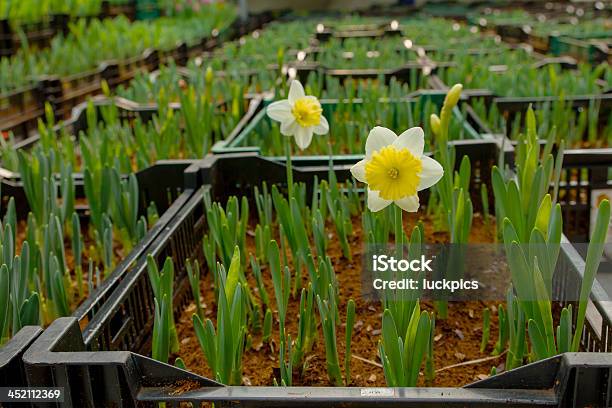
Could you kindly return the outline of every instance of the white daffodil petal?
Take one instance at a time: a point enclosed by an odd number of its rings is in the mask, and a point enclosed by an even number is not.
[[[296,143],[301,150],[306,149],[310,144],[312,140],[313,134],[313,129],[310,127],[299,127],[296,132],[294,136],[295,136]]]
[[[289,136],[294,136],[300,127],[298,123],[292,118],[290,121],[282,122],[281,123],[280,131],[282,135]]]
[[[395,204],[399,206],[402,210],[409,212],[417,212],[419,208],[419,198],[416,194],[412,196],[408,196],[394,201]]]
[[[289,103],[292,105],[296,102],[295,101],[305,96],[305,92],[303,87],[301,83],[297,80],[293,80],[291,83],[288,98]]]
[[[437,183],[441,179],[443,175],[444,171],[441,165],[435,160],[431,158],[426,156],[421,156],[422,164],[422,170],[419,176],[420,176],[419,184],[417,190],[420,191],[430,187]]]
[[[269,117],[274,120],[280,122],[285,122],[294,120],[291,110],[291,106],[288,100],[285,99],[271,103],[267,108],[266,112]]]
[[[323,135],[328,133],[329,129],[329,125],[327,120],[322,114],[320,120],[320,123],[312,128],[315,134],[319,135]]]
[[[366,182],[366,174],[365,172],[366,162],[365,158],[354,165],[350,168],[351,173],[358,181],[362,182]]]
[[[381,198],[378,191],[368,190],[368,195],[367,204],[369,209],[373,212],[377,212],[385,208],[392,203],[392,201]]]
[[[387,128],[376,126],[370,132],[367,138],[365,148],[366,154],[366,158],[371,158],[372,154],[377,151],[384,147],[392,144],[397,139],[397,135],[391,130]]]
[[[393,146],[399,149],[407,148],[414,156],[419,157],[423,156],[424,144],[424,133],[422,128],[418,127],[414,127],[405,131],[393,142]]]

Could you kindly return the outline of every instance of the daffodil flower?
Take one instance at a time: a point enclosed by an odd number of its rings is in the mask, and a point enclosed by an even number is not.
[[[322,112],[322,108],[318,99],[314,96],[306,95],[302,85],[298,80],[293,80],[289,89],[288,99],[277,101],[269,105],[267,109],[267,115],[274,120],[280,122],[280,132],[286,136],[294,136],[298,147],[303,150],[309,146],[312,140],[313,134],[322,135],[326,134],[329,130],[329,124]]]
[[[419,207],[419,199],[417,192],[430,187],[437,183],[443,177],[443,168],[436,160],[423,155],[424,143],[424,131],[419,127],[410,128],[398,136],[392,130],[382,127],[376,127],[370,131],[366,142],[365,151],[366,157],[351,168],[351,172],[356,179],[369,185],[367,203],[370,210],[375,212],[383,209],[393,203],[408,212],[416,212]]]

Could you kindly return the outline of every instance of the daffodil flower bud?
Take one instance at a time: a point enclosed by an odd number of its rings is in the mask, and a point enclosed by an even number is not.
[[[108,84],[104,79],[101,83],[101,87],[103,94],[107,97],[109,97],[111,94],[110,88]]]
[[[205,79],[206,83],[209,87],[212,83],[213,79],[213,71],[211,67],[210,66],[206,68]]]
[[[431,114],[430,119],[430,123],[431,129],[433,133],[436,137],[440,135],[440,125],[441,127],[440,118],[435,114]]]
[[[450,110],[456,106],[459,100],[463,88],[462,84],[455,84],[450,90],[447,94],[444,101],[444,107],[449,110]]]
[[[284,58],[284,50],[283,48],[279,48],[277,52],[277,61],[280,68],[283,64]]]

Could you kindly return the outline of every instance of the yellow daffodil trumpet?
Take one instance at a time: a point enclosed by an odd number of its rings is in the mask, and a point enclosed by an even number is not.
[[[329,132],[329,125],[327,120],[323,114],[323,110],[319,101],[315,96],[306,95],[302,85],[298,80],[293,80],[289,89],[288,99],[277,101],[269,105],[267,109],[267,115],[274,120],[280,122],[280,131],[283,135],[295,137],[296,144],[302,150],[306,149],[310,144],[312,140],[313,134],[323,135]]]
[[[431,187],[443,177],[443,168],[436,160],[423,155],[424,143],[424,131],[419,127],[410,128],[398,136],[392,130],[382,127],[375,127],[370,132],[366,141],[366,157],[351,168],[351,172],[356,179],[369,185],[367,203],[370,210],[375,212],[383,209],[393,202],[403,210],[409,212],[416,212],[419,207],[418,191]]]

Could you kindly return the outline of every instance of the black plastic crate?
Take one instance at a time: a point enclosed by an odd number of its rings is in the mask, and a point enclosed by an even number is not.
[[[29,381],[64,386],[65,406],[99,407],[104,406],[156,407],[164,401],[167,407],[191,406],[195,407],[208,406],[211,402],[220,407],[370,407],[374,406],[395,407],[463,407],[468,406],[489,407],[494,406],[517,407],[549,406],[554,407],[608,407],[612,401],[609,385],[612,362],[612,354],[567,353],[518,368],[460,388],[373,388],[321,387],[262,387],[224,386],[210,380],[131,352],[86,352],[77,321],[73,318],[62,318],[55,321],[28,350],[24,358]]]
[[[599,126],[604,127],[612,111],[612,93],[605,93],[603,94],[576,96],[565,96],[561,98],[554,96],[528,97],[495,97],[491,99],[485,97],[485,103],[488,107],[495,106],[506,122],[506,129],[504,129],[506,135],[511,135],[516,121],[517,116],[520,116],[519,126],[524,126],[526,114],[530,106],[535,110],[541,109],[555,102],[563,102],[567,107],[576,112],[588,108],[594,103],[599,110],[597,120]],[[474,99],[481,97],[475,93],[469,96]],[[586,148],[589,150],[606,150],[602,148]],[[585,141],[583,136],[582,141]]]
[[[553,54],[560,55],[564,54],[573,56],[594,65],[602,63],[612,63],[612,51],[609,46],[612,34],[608,34],[607,38],[595,39],[583,39],[564,36],[550,36],[550,50]]]
[[[479,0],[464,2],[460,2],[445,0],[441,1],[430,1],[422,5],[421,10],[423,14],[433,17],[451,19],[461,21],[466,21],[469,14],[488,2]]]
[[[104,0],[101,5],[101,13],[97,15],[84,15],[72,16],[68,14],[52,14],[44,17],[39,21],[33,22],[13,21],[5,19],[0,20],[0,57],[6,57],[11,56],[24,46],[23,39],[21,32],[27,41],[27,46],[39,49],[48,47],[55,36],[60,35],[66,36],[70,31],[69,24],[78,19],[84,19],[89,20],[99,18],[111,17],[107,12],[114,16],[125,12],[129,14],[129,5],[117,6],[110,5],[108,1]]]
[[[559,65],[562,70],[575,70],[579,67],[577,60],[569,56],[562,56],[550,57],[536,53],[532,53],[534,61],[531,65],[531,69],[548,69],[548,65]],[[554,96],[550,96],[534,97],[530,96],[524,97],[509,97],[497,94],[491,90],[485,89],[472,89],[468,88],[463,90],[463,94],[471,98],[477,98],[485,96],[489,104],[492,103],[494,98],[502,98],[511,100],[524,98],[525,99],[532,98],[536,99],[545,98],[554,98]],[[448,90],[449,86],[437,74],[437,70],[441,68],[447,68],[457,66],[457,63],[445,61],[430,61],[432,68],[432,75],[430,82],[434,89],[443,90]],[[604,78],[599,78],[594,81],[597,88],[596,95],[564,95],[565,100],[598,97],[610,94],[612,90]]]
[[[26,138],[33,132],[37,130],[38,119],[44,115],[44,101],[42,89],[39,82],[34,84],[0,95],[0,131],[4,136],[11,132],[14,136],[16,140],[22,140]]]
[[[202,257],[200,241],[205,229],[203,194],[206,190],[213,200],[225,201],[229,196],[250,194],[253,187],[265,182],[282,185],[286,183],[285,165],[281,162],[260,157],[256,153],[244,154],[231,154],[220,156],[210,156],[185,171],[185,191],[179,199],[186,203],[157,239],[155,245],[147,249],[161,265],[167,256],[173,257],[175,268],[175,310],[180,309],[188,303],[191,294],[186,277],[184,260],[188,258],[196,259]],[[135,272],[130,274],[83,330],[85,343],[90,350],[127,350],[145,353],[150,353],[150,336],[153,324],[153,298],[146,270],[146,259],[142,256],[135,267]],[[466,154],[471,158],[472,170],[471,188],[475,210],[479,212],[481,204],[480,186],[484,183],[490,184],[491,168],[497,163],[500,147],[494,142],[454,141],[458,157]],[[294,182],[304,182],[311,187],[316,176],[320,180],[327,178],[329,166],[316,160],[296,158],[294,162]],[[350,167],[355,163],[345,159],[333,163],[338,181],[351,180]],[[423,192],[422,199],[427,200],[427,192]],[[492,189],[489,187],[490,199],[492,204]]]
[[[516,406],[609,406],[611,399],[609,382],[612,366],[612,354],[570,353],[537,362],[461,388],[378,388],[371,391],[362,388],[300,387],[223,387],[209,380],[137,354],[150,352],[150,339],[153,323],[153,296],[146,270],[146,260],[143,256],[138,261],[134,271],[125,277],[108,300],[85,327],[82,335],[77,319],[58,319],[28,351],[24,357],[29,386],[43,384],[63,387],[73,406],[157,406],[161,401],[173,406],[191,402],[195,407],[212,401],[221,406],[254,406],[261,407],[284,406],[308,407],[321,406]],[[202,258],[200,241],[205,228],[203,194],[210,194],[213,199],[223,200],[234,194],[248,194],[252,187],[262,182],[285,183],[285,168],[281,163],[251,154],[212,156],[186,170],[186,186],[201,187],[184,192],[185,203],[176,216],[147,250],[160,266],[168,255],[175,260],[175,312],[188,304],[191,294],[185,271],[184,258]],[[588,351],[610,351],[611,311],[604,299],[608,298],[596,280],[591,297],[595,311],[587,319],[582,348]],[[584,272],[584,261],[571,247],[563,246],[554,284],[555,294],[575,296]],[[492,165],[496,163],[500,150],[495,142],[477,144],[456,142],[457,155],[467,154],[471,157],[474,183],[488,183]],[[326,177],[329,168],[308,160],[294,161],[294,180],[312,184],[316,176],[321,179]],[[334,168],[339,181],[350,179],[349,163],[340,163]],[[472,186],[472,193],[479,195],[479,186]],[[181,385],[190,384],[187,391]]]
[[[112,283],[121,278],[131,267],[133,263],[142,253],[144,249],[151,241],[164,223],[170,220],[181,204],[181,194],[184,189],[184,170],[198,160],[160,160],[151,166],[134,172],[139,190],[139,214],[145,214],[150,203],[154,203],[161,217],[151,232],[145,237],[144,244],[137,245],[112,275],[103,282],[102,289],[97,292],[97,298],[90,296],[75,314],[81,317],[88,315],[90,318],[105,300],[105,293],[113,288]],[[17,215],[21,219],[26,219],[29,211],[29,205],[19,173],[4,169],[0,167],[1,178],[0,182],[1,186],[0,208],[5,208],[10,196],[14,198]],[[119,108],[119,118],[123,121],[130,121],[138,118],[144,121],[151,121],[158,111],[157,105],[140,105],[120,98],[116,98]],[[76,109],[71,119],[56,126],[65,128],[68,133],[77,136],[82,130],[86,130],[88,125],[86,112],[87,104],[83,103]],[[85,198],[83,173],[73,173],[76,198]],[[28,149],[38,142],[40,136],[36,134],[18,143],[17,149]],[[96,109],[115,102],[113,99],[101,98],[93,102]],[[243,126],[248,120],[248,114],[238,123],[238,127]],[[76,209],[80,212],[87,212],[87,207],[77,205]],[[169,107],[176,110],[180,109],[180,104],[174,103]],[[255,108],[259,100],[254,100]],[[98,115],[101,121],[103,116]],[[177,204],[172,203],[177,200]]]
[[[612,180],[610,176],[612,167],[612,148],[566,148],[563,161],[562,180],[568,180],[561,183],[559,190],[559,201],[562,206],[564,225],[564,234],[573,242],[588,242],[590,235],[592,210],[598,194],[608,194],[612,186]],[[554,97],[530,97],[528,98],[494,98],[493,102],[506,120],[507,127],[506,134],[510,134],[511,127],[515,122],[515,116],[520,115],[523,123],[529,105],[538,110],[543,104],[558,100]],[[563,100],[574,109],[578,109],[588,107],[592,100],[599,103],[599,118],[602,122],[607,120],[612,109],[612,94],[566,97]]]
[[[265,109],[269,101],[264,99],[255,112],[250,115],[249,122],[243,126],[238,126],[225,140],[217,142],[212,149],[213,154],[220,154],[246,152],[256,152],[282,161],[284,156],[270,156],[262,151],[262,140],[267,136],[257,134],[262,126],[265,126],[272,122],[267,116]],[[472,107],[466,102],[467,98],[462,98],[459,107],[454,109],[453,114],[454,121],[459,121],[466,140],[481,140],[504,139],[500,136],[494,136],[474,111]],[[404,97],[406,98],[386,100],[384,102],[394,106],[398,111],[411,109],[412,104],[419,102],[423,103],[430,102],[439,108],[442,106],[446,92],[431,90],[419,90]],[[356,109],[364,102],[360,98],[355,98],[351,100],[325,99],[321,100],[323,111],[330,122],[330,128],[335,125],[330,119],[338,107],[349,110]],[[295,157],[299,160],[302,156],[312,160],[322,165],[327,165],[330,156],[323,154],[301,153]],[[345,154],[334,155],[334,163],[338,160],[348,160],[353,163],[363,158],[363,152],[349,152]],[[430,118],[421,118],[424,124]],[[511,145],[507,142],[507,148],[512,149]],[[465,116],[463,116],[461,109],[465,110]],[[318,136],[313,137],[328,137],[326,136]]]
[[[157,106],[153,105],[149,105],[143,106],[122,98],[109,99],[102,97],[92,99],[95,110],[98,110],[98,118],[102,119],[99,111],[101,107],[115,103],[118,108],[119,117],[121,121],[139,118],[145,122],[152,120],[157,111]],[[89,102],[81,103],[71,111],[71,115],[68,119],[57,124],[53,129],[58,132],[64,130],[69,134],[78,137],[81,131],[86,131],[88,127],[87,118],[87,106]],[[16,140],[15,148],[19,150],[24,149],[30,149],[40,140],[40,136],[38,132],[31,132],[25,138]],[[0,167],[0,173],[3,181],[15,182],[20,180],[19,174],[4,168]],[[78,180],[82,180],[82,176],[77,173],[74,177]],[[41,115],[44,116],[44,107],[42,107]],[[172,108],[179,109],[175,103]]]
[[[94,96],[102,93],[102,82],[106,81],[111,88],[129,82],[138,71],[152,71],[158,68],[159,62],[155,50],[148,50],[141,55],[124,61],[103,63],[97,68],[89,71],[64,77],[50,76],[39,77],[30,86],[0,95],[0,131],[13,133],[17,141],[28,139],[38,128],[38,120],[45,118],[45,102],[49,103],[56,117],[60,119],[70,120],[73,108]]]
[[[390,20],[389,21],[374,25],[357,25],[341,27],[343,26],[336,27],[320,23],[316,25],[315,37],[318,41],[323,42],[327,41],[333,38],[342,41],[355,38],[360,39],[368,38],[373,39],[388,37],[401,37],[403,34],[399,22]]]
[[[505,97],[497,94],[493,91],[489,89],[475,88],[470,88],[462,90],[462,98],[464,97],[471,101],[474,99],[484,99],[488,107],[497,100],[503,101],[504,105],[514,106],[513,110],[522,110],[526,111],[530,103],[536,104],[548,100],[554,100],[556,96],[530,97]],[[573,58],[565,56],[557,57],[550,57],[536,53],[532,53],[534,60],[531,66],[534,69],[547,69],[548,65],[558,65],[565,70],[574,70],[578,68],[578,62]],[[436,72],[440,69],[457,66],[457,62],[442,62],[430,60],[433,75],[429,79],[430,86],[434,89],[447,92],[450,88],[448,83],[447,85]],[[598,79],[596,83],[602,93],[592,96],[577,96],[573,95],[565,96],[565,101],[574,99],[578,100],[590,98],[604,98],[609,92],[607,83],[602,79]]]
[[[43,331],[40,327],[34,326],[28,326],[23,328],[5,344],[0,349],[0,387],[11,387],[20,388],[27,387],[27,381],[25,369],[22,358],[24,353]],[[9,408],[13,407],[17,407],[31,406],[31,404],[21,403],[0,403],[1,406]]]
[[[289,64],[290,76],[296,76],[301,82],[306,83],[308,78],[311,73],[319,74],[317,75],[338,78],[342,83],[350,79],[356,80],[373,79],[383,78],[386,85],[393,79],[403,83],[408,83],[417,88],[421,82],[423,77],[428,76],[433,70],[431,66],[415,52],[414,59],[400,63],[396,67],[388,68],[351,68],[347,69],[339,67],[327,66],[316,61],[318,55],[326,52],[323,48],[315,46],[303,50],[297,51],[290,51],[288,55],[294,55],[297,57],[295,62]],[[398,47],[398,51],[411,51],[406,49],[402,49]],[[402,45],[399,39],[397,44]],[[403,60],[398,57],[398,61]]]
[[[505,41],[513,43],[522,43],[527,41],[529,37],[529,33],[528,29],[522,25],[514,24],[500,24],[495,26],[495,32]]]
[[[184,203],[181,199],[184,188],[184,170],[197,160],[161,160],[150,166],[134,173],[138,184],[139,201],[138,206],[139,214],[145,215],[150,204],[154,204],[160,218],[147,232],[145,236],[117,265],[109,275],[78,307],[73,314],[83,320],[91,318],[101,306],[115,287],[132,269],[136,260],[143,256],[144,251],[156,238],[167,222],[171,220]],[[17,216],[20,220],[26,220],[29,210],[29,205],[19,173],[0,168],[2,175],[0,182],[0,207],[4,210],[10,197],[14,197]],[[137,117],[149,122],[157,112],[157,106],[139,106],[125,100],[120,103],[119,116],[122,120],[131,120]],[[81,104],[71,119],[61,124],[71,134],[78,135],[80,131],[87,128],[86,104]],[[79,173],[73,173],[76,199],[85,197],[83,175]],[[36,134],[18,144],[18,148],[26,149],[38,142],[40,136]],[[94,105],[97,109],[115,101],[106,98],[95,101]],[[77,204],[75,209],[80,214],[86,214],[88,207]],[[179,109],[178,104],[172,104],[172,108]]]
[[[570,183],[564,183],[560,188],[566,198],[560,197],[564,214],[564,233],[573,242],[587,242],[590,235],[590,224],[592,208],[591,199],[593,192],[612,188],[612,178],[608,182],[609,171],[612,167],[612,148],[591,148],[589,149],[566,149],[564,153],[563,169],[564,177],[572,177],[574,181]],[[495,104],[500,112],[506,119],[507,128],[505,133],[508,134],[516,116],[520,114],[523,122],[525,114],[530,106],[537,109],[547,103],[554,102],[560,98],[553,96],[527,97],[499,97],[489,90],[475,89],[465,89],[462,94],[470,101],[480,99],[489,107]],[[564,96],[563,100],[575,109],[588,107],[592,100],[600,104],[599,119],[603,121],[607,119],[612,108],[612,95],[602,79],[600,83],[603,93],[592,95],[574,95]],[[537,66],[542,67],[550,63],[560,63],[566,69],[572,69],[575,65],[575,59],[559,58],[546,58],[539,61]],[[440,78],[435,75],[430,79],[430,84],[435,88],[445,91],[449,88]],[[480,122],[484,128],[488,128],[486,121],[480,118]],[[494,133],[490,129],[486,129],[488,133]],[[514,143],[506,138],[508,144]]]
[[[98,110],[98,119],[103,121],[103,117],[99,112],[102,107],[114,104],[118,109],[118,116],[120,121],[131,122],[137,118],[145,122],[151,121],[158,112],[158,106],[154,104],[139,104],[123,98],[118,97],[112,98],[98,97],[91,100],[95,109]],[[80,132],[88,130],[87,111],[88,102],[83,102],[74,108],[69,119],[58,124],[54,128],[56,132],[63,130],[78,139]],[[18,173],[1,167],[0,161],[0,176],[3,182],[8,185],[9,191],[17,196],[21,195],[20,177]],[[260,100],[258,96],[254,96],[248,101],[249,105],[246,115],[237,123],[236,130],[244,127],[259,106]],[[40,140],[40,136],[37,132],[31,134],[26,138],[16,143],[15,148],[19,150],[32,148]],[[158,162],[167,166],[171,163],[181,170],[196,160],[162,160]],[[83,183],[83,177],[81,173],[73,173],[78,194]],[[170,103],[169,107],[174,110],[180,110],[180,103]],[[137,177],[140,181],[140,174],[146,174],[148,169],[142,169],[136,172]],[[183,182],[179,176],[177,183]],[[11,190],[12,185],[18,186]]]
[[[95,292],[84,301],[72,314],[84,326],[91,327],[91,323],[104,305],[108,303],[117,287],[125,280],[129,279],[138,267],[139,260],[146,256],[150,246],[158,242],[169,224],[179,216],[188,198],[191,194],[191,190],[185,188],[185,170],[195,161],[176,161],[170,162],[165,165],[159,163],[136,174],[139,187],[139,195],[143,197],[141,209],[150,202],[154,202],[157,206],[160,218],[147,234],[117,266],[111,274],[96,288]]]
[[[33,46],[39,48],[43,48],[48,46],[55,35],[67,32],[68,28],[68,23],[70,19],[67,15],[58,14],[53,15],[42,21],[33,23],[19,24],[19,28],[15,29],[12,22],[8,20],[0,20],[0,57],[7,57],[13,55],[23,46],[21,37],[18,31],[20,29],[27,40],[29,46]]]
[[[96,315],[122,280],[129,276],[139,259],[147,254],[146,249],[155,242],[168,223],[177,216],[184,203],[183,189],[184,181],[184,169],[192,162],[186,161],[177,161],[173,162],[160,162],[136,174],[139,190],[139,212],[144,215],[149,204],[154,203],[160,216],[156,223],[149,229],[143,239],[138,242],[127,255],[123,257],[112,271],[76,308],[72,313],[73,318],[79,321],[84,325]],[[30,345],[43,330],[38,327],[30,326],[22,329],[18,332],[4,345],[0,349],[0,387],[13,387],[22,388],[28,386],[22,358],[23,354]],[[3,180],[2,185],[3,200],[10,195],[14,195],[18,219],[22,219],[27,215],[28,205],[23,188],[19,183],[9,183]],[[41,404],[16,404],[0,402],[0,406],[5,407],[39,406]],[[81,406],[68,404],[64,406]]]
[[[462,91],[461,98],[470,101],[474,99],[480,99],[484,100],[487,106],[490,106],[496,96],[491,90],[485,89],[479,88],[481,89],[465,89]],[[432,75],[429,80],[429,83],[432,88],[441,91],[447,92],[450,88],[436,75]]]
[[[569,181],[562,182],[559,189],[559,201],[562,207],[565,235],[573,242],[581,243],[588,242],[591,234],[591,222],[594,218],[593,210],[596,206],[598,196],[602,194],[609,196],[612,186],[612,181],[609,176],[612,168],[612,148],[604,149],[588,149],[566,150],[564,154],[562,178]]]
[[[105,300],[104,295],[113,281],[120,279],[131,270],[136,259],[143,254],[144,249],[153,241],[164,226],[176,213],[183,203],[181,199],[184,189],[184,171],[196,160],[167,160],[158,162],[152,166],[135,173],[138,184],[139,201],[138,205],[139,213],[144,216],[150,204],[154,203],[160,217],[158,221],[149,229],[142,241],[135,245],[131,252],[116,266],[114,270],[78,308],[73,315],[81,317],[88,313],[92,315],[95,311]],[[22,183],[19,178],[14,179],[4,179],[0,180],[2,208],[6,209],[6,203],[10,197],[14,197],[17,216],[19,220],[26,220],[29,210],[29,206]],[[82,179],[75,178],[76,198],[84,197],[82,186]],[[87,212],[87,207],[77,205],[75,209],[80,213]]]
[[[17,140],[27,139],[37,128],[38,119],[44,118],[44,103],[49,101],[57,118],[70,120],[71,110],[89,98],[102,93],[101,81],[106,81],[111,88],[130,82],[138,72],[152,72],[172,59],[178,64],[186,64],[189,59],[203,52],[212,50],[220,44],[219,38],[231,40],[261,27],[273,19],[276,13],[260,13],[249,17],[245,24],[236,19],[229,28],[215,37],[206,37],[193,44],[180,43],[171,49],[164,51],[148,49],[141,54],[124,60],[106,62],[89,71],[64,77],[46,76],[36,78],[32,85],[0,96],[0,132],[13,132]],[[3,37],[0,33],[0,50],[4,43]],[[135,7],[133,1],[127,7]],[[5,23],[0,22],[0,27]]]
[[[342,83],[352,79],[357,80],[384,78],[384,83],[388,84],[393,78],[403,83],[408,83],[414,86],[418,86],[426,68],[417,62],[410,62],[397,68],[385,69],[368,68],[364,69],[333,69],[324,67],[318,64],[311,64],[305,63],[293,65],[290,69],[294,70],[297,77],[300,81],[305,83],[311,73],[327,76],[339,79]]]
[[[551,103],[560,99],[554,96],[543,96],[541,97],[496,97],[491,101],[496,104],[498,109],[506,118],[509,123],[514,121],[514,117],[518,114],[524,116],[530,105],[535,109],[547,103]],[[612,93],[604,93],[596,95],[570,96],[564,96],[563,101],[568,104],[574,109],[585,108],[593,101],[598,103],[600,108],[599,117],[602,120],[607,118],[612,109]]]
[[[128,83],[139,73],[144,73],[156,71],[159,67],[160,63],[159,58],[158,51],[151,49],[147,49],[141,54],[124,60],[118,61],[113,65],[117,66],[117,70],[116,74],[111,76],[111,82],[109,82],[110,87],[115,87],[119,85]]]
[[[46,76],[41,78],[44,100],[50,103],[53,109],[55,116],[62,119],[69,119],[73,108],[82,103],[92,96],[97,95],[102,93],[102,84],[104,80],[109,84],[119,83],[118,63],[111,62],[102,64],[97,68],[89,71],[71,75],[64,77]]]
[[[103,0],[101,4],[101,18],[112,18],[116,17],[120,15],[124,15],[132,21],[135,20],[136,14],[136,0],[131,0],[125,1],[124,4],[113,4],[113,2],[108,0]]]
[[[260,185],[264,181],[270,184],[286,185],[285,157],[262,157],[256,152],[230,153],[224,155],[210,156],[200,163],[200,169],[194,173],[195,165],[186,172],[186,187],[195,189],[203,185],[210,188],[210,195],[213,200],[222,201],[233,195],[239,196],[249,194],[254,186]],[[512,151],[499,140],[461,140],[448,142],[455,147],[457,158],[466,155],[470,158],[472,173],[470,189],[473,195],[472,200],[475,212],[481,211],[482,201],[480,193],[482,184],[490,184],[492,167],[498,163],[502,154],[506,163],[511,163]],[[319,180],[327,179],[329,170],[329,156],[292,156],[292,164],[295,169],[294,182],[304,182],[309,191],[316,176]],[[333,164],[336,177],[340,182],[353,179],[349,169],[360,159],[355,154],[344,156],[333,156]],[[430,191],[426,190],[421,193],[422,203],[426,202]],[[489,188],[489,207],[493,208],[492,188]],[[231,183],[222,181],[226,174],[232,174]],[[459,163],[455,163],[458,169]]]

